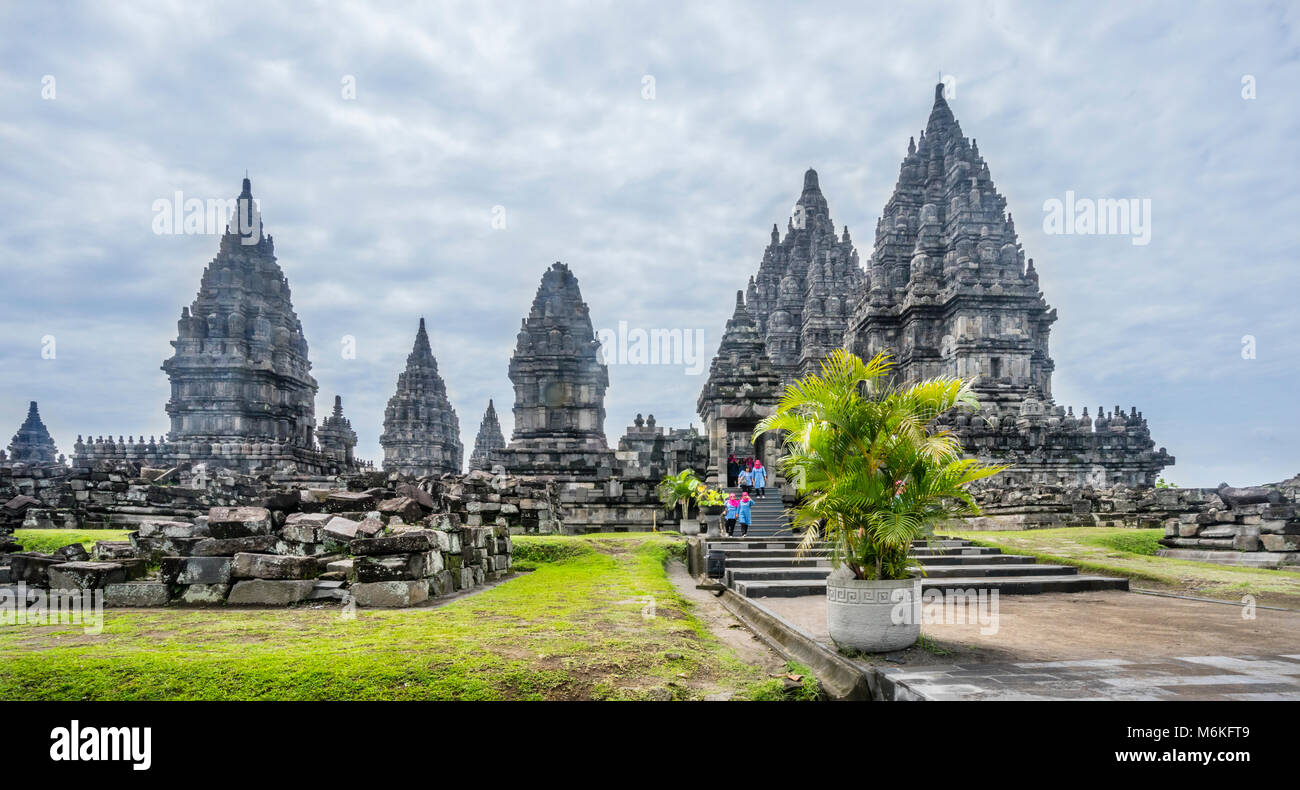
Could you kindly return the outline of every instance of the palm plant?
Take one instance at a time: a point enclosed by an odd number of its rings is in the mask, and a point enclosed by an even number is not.
[[[1004,470],[962,457],[958,437],[934,424],[938,417],[956,408],[978,409],[978,401],[968,381],[942,376],[900,389],[892,383],[890,355],[881,352],[868,362],[840,348],[823,363],[819,374],[809,375],[787,387],[774,414],[759,422],[754,435],[776,430],[783,434],[785,455],[780,462],[787,479],[794,481],[802,497],[794,510],[794,526],[804,530],[799,552],[805,555],[822,536],[830,543],[830,556],[834,566],[847,565],[857,579],[878,580],[907,579],[911,573],[910,544],[938,521],[979,511],[966,485]]]
[[[683,522],[687,519],[690,504],[695,498],[697,490],[703,485],[693,469],[684,469],[676,475],[665,475],[656,488],[660,500],[666,510],[671,511],[680,506],[682,514],[681,518]]]

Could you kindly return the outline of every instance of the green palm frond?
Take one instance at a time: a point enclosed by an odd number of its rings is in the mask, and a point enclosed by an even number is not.
[[[859,578],[906,578],[915,564],[908,558],[912,541],[944,519],[979,511],[966,486],[1004,470],[963,457],[959,437],[935,422],[956,409],[978,410],[979,402],[969,382],[954,377],[940,377],[901,387],[892,382],[893,364],[887,352],[866,361],[840,348],[823,361],[819,373],[801,378],[786,387],[773,414],[760,421],[753,435],[772,432],[781,436],[785,455],[778,461],[783,475],[799,487],[800,501],[792,512],[793,527],[804,530],[799,552],[807,553],[818,540],[827,540],[833,562],[847,562]]]

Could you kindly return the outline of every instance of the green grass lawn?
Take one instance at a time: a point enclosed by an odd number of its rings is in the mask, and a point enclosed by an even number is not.
[[[398,610],[356,610],[355,619],[344,619],[338,605],[270,610],[175,609],[157,610],[106,609],[103,632],[93,636],[71,626],[0,625],[0,699],[185,700],[195,699],[284,700],[435,700],[700,698],[721,691],[752,700],[780,697],[780,681],[741,661],[703,626],[666,576],[665,561],[684,546],[671,536],[639,534],[581,537],[517,537],[520,564],[536,568],[493,588],[439,607]],[[802,688],[785,698],[807,698]]]
[[[943,534],[970,539],[979,545],[994,546],[1008,553],[1033,555],[1041,561],[1074,565],[1086,570],[1129,577],[1136,587],[1239,601],[1244,594],[1252,594],[1262,603],[1273,603],[1290,607],[1300,606],[1300,572],[1247,568],[1154,556],[1164,530],[1099,527],[1067,528],[1015,531],[942,530]]]
[[[61,529],[17,529],[14,533],[14,540],[23,546],[24,550],[48,553],[70,544],[80,542],[90,551],[96,541],[126,541],[128,530],[83,530]]]

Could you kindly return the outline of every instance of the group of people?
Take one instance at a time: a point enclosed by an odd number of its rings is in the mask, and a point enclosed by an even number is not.
[[[733,454],[728,457],[727,469],[728,479],[728,487],[738,487],[746,494],[753,492],[755,498],[765,498],[767,472],[761,461],[755,458],[747,458],[741,461]]]
[[[752,503],[754,498],[765,498],[767,472],[761,461],[755,458],[747,458],[741,461],[733,454],[728,457],[727,467],[728,487],[734,488],[739,487],[741,492],[738,498],[736,494],[728,494],[724,519],[726,535],[732,538],[738,525],[740,529],[740,536],[745,537],[752,522]]]

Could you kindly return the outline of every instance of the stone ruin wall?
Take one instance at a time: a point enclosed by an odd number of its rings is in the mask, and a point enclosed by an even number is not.
[[[1121,485],[1106,487],[1058,485],[1019,485],[1012,481],[1001,481],[999,476],[974,487],[982,515],[963,519],[963,528],[982,530],[1034,529],[1081,526],[1109,526],[1164,530],[1162,556],[1269,567],[1300,565],[1300,477],[1264,486],[1236,488],[1224,484],[1216,488],[1138,488]]]
[[[219,605],[283,605],[314,601],[354,602],[362,606],[411,606],[504,577],[512,567],[512,534],[561,532],[563,514],[554,484],[480,472],[410,481],[376,472],[328,479],[254,477],[218,469],[202,480],[189,470],[156,470],[118,462],[104,462],[92,468],[0,466],[0,583],[24,583],[28,589],[103,589],[108,606]],[[129,528],[129,541],[97,543],[91,554],[75,543],[50,554],[24,552],[11,538],[14,527]]]

